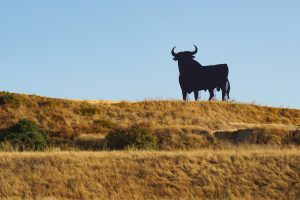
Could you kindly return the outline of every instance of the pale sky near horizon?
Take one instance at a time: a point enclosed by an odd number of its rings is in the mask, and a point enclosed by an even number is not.
[[[182,99],[178,78],[178,68],[170,53],[172,47],[176,45],[176,51],[193,50],[193,44],[198,45],[198,53],[195,59],[203,65],[227,63],[230,69],[229,78],[231,85],[231,98],[240,102],[255,102],[262,105],[296,108],[300,109],[300,95],[298,87],[300,86],[300,62],[299,58],[300,48],[300,1],[255,0],[251,1],[206,1],[198,0],[190,1],[168,0],[140,1],[136,0],[120,1],[81,1],[77,0],[25,1],[8,1],[0,0],[0,65],[1,69],[0,90],[14,92],[61,98],[121,100],[166,99]],[[202,92],[202,99],[207,99],[208,95]]]

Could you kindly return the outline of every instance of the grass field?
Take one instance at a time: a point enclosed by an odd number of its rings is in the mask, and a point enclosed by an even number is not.
[[[300,110],[283,108],[276,108],[231,102],[209,102],[205,101],[195,102],[168,101],[150,100],[138,102],[83,101],[75,100],[54,99],[32,95],[11,94],[2,92],[0,96],[0,135],[19,120],[25,118],[35,121],[55,141],[43,152],[19,152],[2,145],[0,153],[0,199],[300,199]],[[159,148],[154,151],[133,150],[109,151],[105,148],[105,137],[107,133],[117,127],[125,128],[138,123],[146,127],[159,137]]]
[[[52,152],[34,153],[30,152],[20,153],[1,153],[0,160],[1,171],[0,180],[0,195],[4,198],[34,198],[39,199],[43,198],[94,199],[300,199],[300,149],[257,149],[248,149],[216,150],[160,152],[143,151],[127,152]]]

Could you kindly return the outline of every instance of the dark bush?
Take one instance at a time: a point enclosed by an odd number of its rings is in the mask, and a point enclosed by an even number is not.
[[[300,145],[300,130],[293,130],[295,131],[290,131],[290,132],[285,138],[284,142],[287,144],[293,144]]]
[[[235,144],[242,144],[244,143],[261,145],[268,144],[277,145],[281,144],[282,136],[283,135],[285,134],[285,130],[277,129],[256,128],[250,129],[252,128],[248,129],[243,129],[235,131],[226,131],[216,132],[215,135],[218,140],[219,138],[219,141],[223,141],[228,142]]]
[[[21,120],[16,124],[11,127],[7,130],[7,133],[3,134],[1,138],[0,137],[0,142],[9,142],[14,148],[14,149],[23,151],[26,150],[32,150],[37,151],[44,150],[46,147],[46,142],[47,138],[45,133],[40,129],[36,123],[32,121],[27,119],[22,119],[24,120]]]
[[[134,125],[129,128],[118,128],[114,129],[108,133],[105,139],[106,141],[107,147],[111,149],[117,149],[115,150],[126,149],[157,149],[158,147],[158,140],[157,136],[152,133],[146,128],[140,125]]]
[[[14,94],[7,92],[3,92],[1,96],[0,97],[0,105],[7,104],[15,106],[19,106],[20,104],[20,99]]]

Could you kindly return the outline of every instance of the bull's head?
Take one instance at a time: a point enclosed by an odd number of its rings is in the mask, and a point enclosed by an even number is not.
[[[191,52],[192,51],[187,51],[175,53],[174,51],[175,47],[172,49],[171,53],[173,56],[174,58],[172,59],[176,61],[179,60],[193,59],[194,57],[194,56],[197,52],[198,51],[196,46],[194,44],[195,50]]]

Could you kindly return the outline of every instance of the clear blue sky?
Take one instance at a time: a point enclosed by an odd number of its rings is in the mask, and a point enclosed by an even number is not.
[[[203,65],[227,63],[230,69],[229,77],[231,84],[231,97],[237,101],[246,102],[254,102],[264,105],[300,108],[300,24],[300,1],[255,0],[251,1],[199,1],[160,0],[148,1],[133,0],[91,1],[62,0],[40,1],[8,1],[0,0],[0,65],[1,69],[0,90],[21,93],[63,98],[127,100],[142,100],[146,98],[181,99],[181,92],[178,82],[178,68],[170,53],[172,47],[176,45],[178,50],[193,50],[193,44],[197,45],[199,50],[196,59]],[[202,92],[202,99],[208,96]]]

